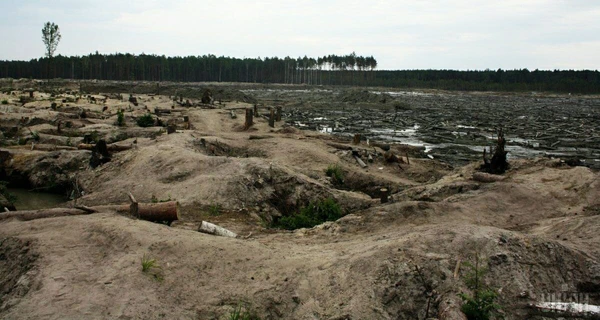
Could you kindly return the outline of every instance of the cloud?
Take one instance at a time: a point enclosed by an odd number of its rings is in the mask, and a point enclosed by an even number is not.
[[[574,0],[514,0],[492,1],[456,0],[347,1],[333,0],[314,1],[264,0],[253,2],[234,0],[179,0],[165,1],[155,0],[105,1],[87,0],[23,1],[7,0],[0,4],[0,10],[11,13],[0,25],[3,30],[0,41],[12,45],[0,47],[0,59],[28,59],[40,56],[44,49],[38,34],[44,21],[55,21],[61,28],[64,38],[57,51],[63,54],[86,54],[97,50],[104,53],[123,52],[174,55],[201,55],[210,53],[240,57],[293,56],[320,56],[332,53],[343,54],[354,51],[360,55],[374,55],[383,69],[441,68],[445,69],[556,68],[596,69],[600,61],[592,52],[598,52],[600,4],[596,1]]]

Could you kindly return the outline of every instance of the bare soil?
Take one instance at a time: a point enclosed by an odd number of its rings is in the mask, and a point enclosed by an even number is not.
[[[383,158],[385,141],[365,141],[353,146],[347,137],[297,129],[289,124],[292,108],[286,85],[269,88],[209,84],[187,84],[185,90],[202,92],[206,86],[227,96],[211,107],[200,103],[201,96],[183,96],[194,106],[184,107],[173,101],[176,84],[166,85],[160,95],[150,91],[157,84],[87,83],[83,94],[76,83],[59,83],[53,87],[35,82],[6,80],[1,99],[0,116],[4,145],[0,150],[0,179],[25,187],[60,192],[77,198],[78,205],[126,204],[129,191],[141,202],[176,200],[181,204],[183,218],[170,226],[138,220],[106,210],[95,214],[28,221],[4,220],[0,224],[0,318],[13,319],[174,319],[227,319],[238,305],[261,319],[462,319],[459,292],[467,292],[465,262],[472,262],[477,252],[489,270],[482,281],[498,293],[501,312],[506,319],[545,319],[531,310],[529,304],[543,301],[550,294],[573,292],[585,294],[591,304],[600,305],[600,182],[597,172],[586,166],[572,166],[559,158],[510,159],[511,166],[502,182],[482,183],[471,179],[480,162],[459,166],[454,162],[444,162],[404,145],[392,145],[391,150],[401,158],[401,163],[389,163]],[[347,214],[344,218],[308,229],[286,231],[270,227],[280,216],[293,214],[312,201],[329,197],[335,199]],[[86,135],[132,149],[113,153],[111,161],[95,168],[88,166],[92,151],[76,149]],[[285,105],[283,121],[270,128],[265,117],[255,117],[253,126],[244,130],[244,109],[255,106]],[[162,126],[138,128],[135,119],[157,109],[172,111],[155,116],[178,129],[170,135]],[[219,237],[196,232],[200,221],[210,221],[237,233],[239,238]],[[324,172],[330,164],[339,164],[345,172],[344,185],[335,184]],[[334,93],[349,100],[339,102],[347,109],[360,102],[360,94],[345,91]],[[382,205],[377,196],[381,187],[391,190],[391,201]],[[160,267],[142,272],[142,259],[153,258]],[[18,102],[30,86],[35,89],[33,101]],[[367,95],[364,103],[381,105],[380,96]],[[349,147],[367,163],[367,169],[360,168]],[[117,126],[117,110],[124,110],[125,126]],[[309,110],[314,118],[322,116],[298,102],[297,111]],[[138,107],[127,101],[131,91],[138,100]],[[232,108],[239,116],[230,118]]]

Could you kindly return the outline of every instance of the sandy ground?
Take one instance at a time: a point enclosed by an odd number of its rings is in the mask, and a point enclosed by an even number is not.
[[[170,117],[188,115],[193,129],[152,135],[136,127],[132,119],[146,111],[141,107],[126,113],[128,138],[117,143],[135,147],[115,154],[111,162],[92,170],[86,165],[87,152],[79,158],[70,151],[33,151],[20,147],[3,148],[24,159],[55,155],[56,161],[75,162],[84,169],[75,171],[85,195],[77,202],[88,205],[127,203],[126,192],[132,192],[142,203],[157,199],[176,199],[182,206],[182,220],[169,226],[129,218],[112,212],[28,221],[6,220],[0,222],[0,318],[11,319],[228,319],[237,305],[263,319],[461,319],[459,292],[468,292],[464,280],[468,269],[462,264],[479,254],[489,270],[483,281],[500,294],[498,302],[506,319],[542,318],[532,314],[527,304],[541,302],[547,295],[563,291],[587,293],[591,303],[600,304],[600,184],[598,173],[583,167],[569,167],[557,160],[535,159],[513,161],[504,181],[482,184],[471,179],[476,163],[449,172],[448,166],[428,159],[413,159],[401,169],[378,158],[365,169],[360,168],[349,151],[334,147],[330,136],[280,127],[270,128],[266,120],[260,117],[249,131],[242,130],[243,114],[232,120],[227,109],[251,105],[233,101],[218,109],[189,108]],[[270,220],[315,199],[332,196],[351,214],[308,230],[284,231],[267,227]],[[81,131],[97,130],[113,136],[116,109],[129,104],[107,100],[110,117],[78,119],[73,122],[87,122]],[[19,119],[27,112],[43,117],[61,117],[48,109],[50,102],[42,100],[20,107],[13,105],[1,117]],[[216,223],[239,234],[237,239],[202,234],[194,230],[202,219]],[[333,162],[341,165],[350,179],[346,188],[335,187],[323,171]],[[394,201],[383,205],[365,193],[375,187],[390,187]],[[145,108],[172,107],[168,97],[141,96]],[[154,258],[160,267],[142,273],[143,257]],[[211,216],[209,206],[220,205],[221,215]],[[27,168],[32,165],[23,160],[12,167]],[[80,107],[93,109],[97,105],[80,103]],[[262,138],[250,140],[250,134]],[[374,149],[364,144],[358,148]]]

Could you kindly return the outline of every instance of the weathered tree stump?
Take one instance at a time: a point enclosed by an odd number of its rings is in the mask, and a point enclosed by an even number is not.
[[[388,201],[388,189],[386,188],[381,188],[380,191],[380,199],[381,203],[387,203]]]
[[[248,108],[244,111],[246,111],[245,116],[245,129],[246,129],[250,128],[253,124],[253,110],[250,108]]]
[[[254,115],[255,117],[259,117],[260,116],[258,110],[258,105],[256,104],[254,104],[253,108],[254,112]]]
[[[270,127],[274,127],[275,119],[275,110],[272,108],[270,108],[269,125]]]
[[[282,113],[282,108],[281,106],[277,106],[276,109],[276,120],[277,122],[281,121],[282,117],[281,115]]]
[[[353,140],[353,144],[355,144],[355,145],[360,143],[361,138],[361,134],[358,134],[358,133],[354,135]]]
[[[505,172],[509,167],[507,160],[507,151],[505,151],[506,140],[504,137],[503,131],[501,128],[498,133],[497,143],[492,156],[491,160],[487,158],[486,151],[484,147],[483,154],[483,158],[484,164],[479,169],[489,173],[496,174],[501,174]],[[492,149],[490,147],[490,153],[492,153]]]

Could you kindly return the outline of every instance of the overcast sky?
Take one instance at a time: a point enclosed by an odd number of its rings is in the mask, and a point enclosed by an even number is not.
[[[179,0],[162,1],[156,0],[0,0],[0,60],[27,60],[40,57],[45,53],[40,33],[44,23],[49,20],[59,25],[62,37],[56,54],[69,55],[83,55],[98,51],[102,53],[129,52],[176,56],[213,54],[238,57],[307,56],[315,57],[331,54],[348,54],[354,51],[359,55],[373,55],[378,61],[378,69],[521,69],[600,69],[600,0],[481,0],[477,1],[457,0],[370,1],[338,0],[303,1]]]

